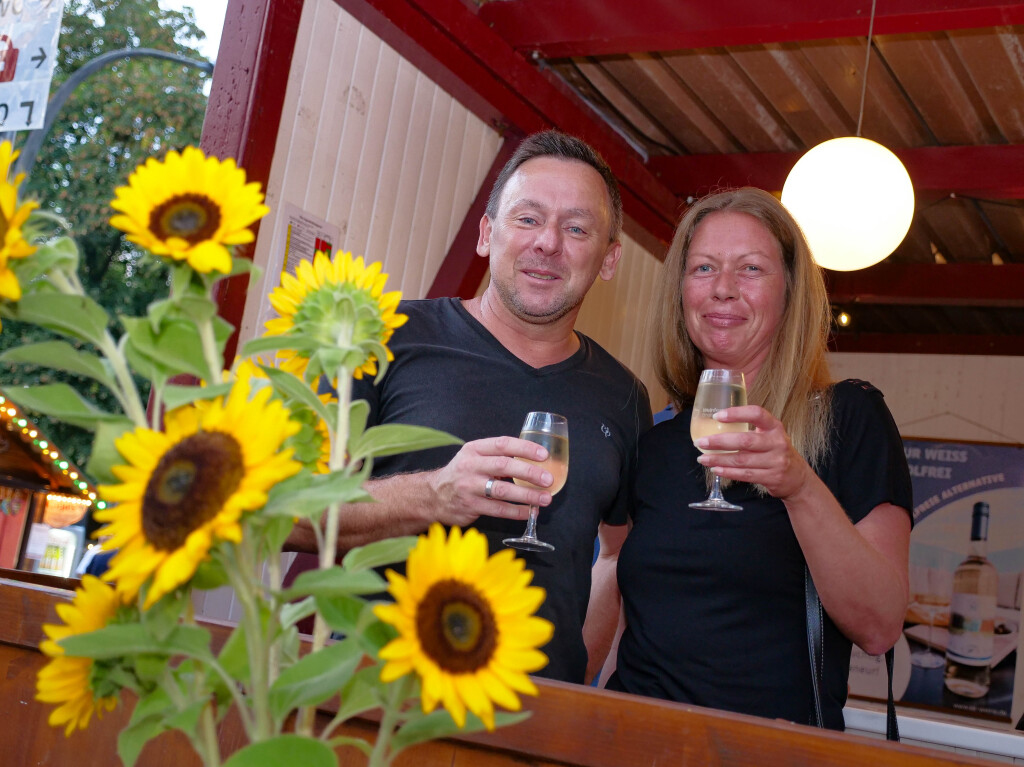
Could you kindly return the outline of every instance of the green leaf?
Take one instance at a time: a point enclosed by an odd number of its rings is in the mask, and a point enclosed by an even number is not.
[[[351,572],[356,572],[406,560],[417,540],[417,536],[406,536],[382,540],[351,549],[344,558],[342,563],[345,568]]]
[[[321,596],[315,599],[315,610],[318,611],[330,628],[347,636],[357,636],[360,618],[367,604],[361,597],[347,595],[337,595],[331,597]]]
[[[179,625],[179,621],[186,608],[191,602],[190,596],[183,590],[173,590],[161,598],[149,608],[142,613],[141,622],[155,639],[162,641],[166,640]]]
[[[75,349],[71,344],[63,341],[49,341],[11,348],[0,356],[0,361],[43,366],[72,373],[96,380],[111,390],[116,390],[116,383],[100,358],[93,354]]]
[[[162,718],[174,710],[174,706],[166,690],[161,687],[155,687],[153,690],[141,696],[136,704],[131,716],[130,725],[155,716]]]
[[[369,403],[365,400],[359,399],[351,402],[349,409],[349,446],[359,440],[365,431],[370,409]]]
[[[205,386],[187,386],[171,385],[164,388],[163,399],[166,409],[170,411],[187,404],[191,404],[199,400],[209,400],[222,396],[226,396],[230,391],[233,384],[230,382]]]
[[[285,604],[281,609],[280,617],[281,625],[285,627],[293,626],[305,618],[315,613],[317,608],[316,602],[313,597],[308,597],[298,601]]]
[[[394,736],[391,743],[393,753],[417,744],[431,740],[448,737],[458,733],[469,733],[483,731],[486,727],[481,720],[471,712],[467,711],[465,726],[460,729],[446,710],[440,709],[428,715],[414,717],[400,728]],[[499,712],[495,714],[495,727],[517,724],[530,717],[531,712],[506,713]]]
[[[320,741],[292,734],[285,734],[247,746],[234,754],[224,763],[223,767],[294,767],[298,765],[305,767],[337,767],[338,763],[336,755],[330,747]]]
[[[204,699],[192,703],[182,710],[167,719],[165,723],[167,727],[179,730],[186,734],[193,743],[196,742],[196,738],[200,717],[204,709],[210,703]]]
[[[63,383],[42,385],[7,391],[8,395],[22,407],[64,422],[90,430],[95,430],[100,422],[124,422],[124,415],[105,412],[83,398],[73,387]]]
[[[441,446],[462,444],[462,440],[444,432],[426,427],[400,424],[385,424],[372,427],[366,430],[359,439],[349,444],[349,451],[353,462],[368,456],[380,457]]]
[[[76,243],[69,237],[61,237],[40,246],[31,258],[9,262],[9,267],[16,267],[19,279],[24,283],[55,269],[59,269],[72,273],[78,270],[78,251]]]
[[[20,321],[41,326],[63,335],[101,345],[110,319],[105,310],[96,302],[89,297],[50,293],[26,295],[15,305],[15,317]]]
[[[354,640],[345,640],[322,648],[316,652],[309,653],[295,664],[283,670],[270,689],[269,700],[272,714],[279,723],[288,713],[298,706],[319,704],[335,695],[350,679],[363,655],[363,651]]]
[[[264,352],[288,349],[311,355],[321,348],[321,342],[314,338],[310,338],[297,335],[272,335],[258,337],[245,343],[242,352],[242,357],[249,357],[256,356]]]
[[[313,389],[302,380],[290,373],[271,366],[259,365],[260,369],[267,375],[275,389],[281,394],[286,401],[297,401],[316,413],[320,418],[328,422],[329,415],[323,403],[317,396]]]
[[[345,503],[374,501],[372,497],[362,488],[363,478],[359,476],[346,476],[343,470],[321,475],[313,475],[305,473],[277,485],[271,492],[267,503],[262,512],[262,515],[311,518],[318,515],[333,502]]]
[[[163,722],[163,716],[150,716],[139,721],[134,721],[119,732],[117,745],[119,757],[125,767],[133,767],[146,743],[168,729]]]
[[[218,278],[234,276],[245,274],[249,274],[253,285],[262,273],[262,269],[256,265],[251,259],[240,257],[233,257],[231,263],[231,271],[226,275],[218,275]]]
[[[384,687],[384,683],[380,681],[380,666],[368,666],[356,672],[340,693],[340,704],[336,717],[340,720],[345,721],[352,717],[379,707],[381,699],[378,692]]]
[[[181,373],[188,373],[202,379],[208,379],[211,373],[207,371],[200,338],[195,326],[188,322],[177,320],[164,323],[159,333],[155,333],[147,319],[121,316],[121,321],[125,328],[129,339],[128,347],[155,365],[158,369],[172,376]]]
[[[350,573],[336,566],[323,570],[312,570],[301,573],[295,580],[291,588],[283,592],[282,598],[289,600],[305,596],[326,597],[373,594],[382,592],[386,587],[385,580],[373,570]]]
[[[210,558],[200,563],[189,583],[192,590],[209,591],[227,585],[229,580],[224,564],[217,558]]]
[[[232,678],[240,680],[249,678],[249,661],[244,623],[240,623],[233,629],[218,655],[218,660],[223,668]]]
[[[209,658],[210,633],[204,629],[191,626],[177,626],[163,641],[153,637],[142,624],[114,624],[92,632],[69,636],[59,641],[68,656],[93,658],[100,660],[113,659],[142,654],[186,655],[192,657]]]
[[[97,424],[94,438],[88,461],[85,467],[86,472],[98,483],[116,484],[119,480],[112,474],[112,466],[124,464],[125,460],[116,448],[116,440],[126,432],[135,428],[135,424],[129,419],[123,418],[118,420],[102,421]]]

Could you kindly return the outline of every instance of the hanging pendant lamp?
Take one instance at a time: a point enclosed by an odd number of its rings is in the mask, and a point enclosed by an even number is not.
[[[873,0],[856,136],[833,139],[817,145],[800,158],[789,174],[783,188],[781,200],[800,225],[817,264],[832,270],[849,271],[868,267],[886,258],[902,241],[910,227],[915,207],[913,187],[908,173],[896,155],[876,142],[860,137],[875,11]]]

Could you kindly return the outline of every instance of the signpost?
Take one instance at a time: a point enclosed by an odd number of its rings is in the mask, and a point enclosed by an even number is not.
[[[65,0],[0,0],[0,131],[37,130],[43,127],[53,72],[57,57],[59,36]]]

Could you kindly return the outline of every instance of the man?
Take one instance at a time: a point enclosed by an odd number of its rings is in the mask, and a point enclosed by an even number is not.
[[[491,553],[503,549],[502,538],[521,536],[530,503],[541,507],[537,536],[556,547],[549,553],[521,553],[548,597],[539,613],[556,624],[555,638],[544,648],[550,663],[540,675],[582,683],[588,659],[582,633],[590,589],[594,540],[599,528],[621,538],[625,530],[627,493],[639,434],[651,425],[650,405],[644,385],[593,341],[572,329],[583,300],[596,278],[611,279],[620,257],[621,199],[611,170],[588,145],[552,130],[527,137],[498,176],[481,220],[477,254],[490,260],[491,280],[480,298],[404,301],[399,310],[410,317],[389,343],[395,357],[378,387],[366,379],[356,381],[353,396],[370,402],[369,424],[394,422],[431,426],[466,440],[461,448],[440,448],[378,459],[367,489],[378,503],[347,505],[341,520],[339,551],[385,537],[423,532],[431,522],[477,528],[487,535]],[[539,445],[516,438],[527,411],[553,411],[568,417],[571,455],[567,484],[557,495],[512,483],[514,477],[547,489],[552,475],[526,460],[539,461],[548,455]]]

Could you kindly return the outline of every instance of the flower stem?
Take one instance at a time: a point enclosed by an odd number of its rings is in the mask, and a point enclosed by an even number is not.
[[[223,355],[218,352],[213,323],[211,319],[197,322],[197,327],[200,337],[205,362],[209,370],[208,380],[211,385],[219,383],[221,379],[221,372],[223,368]]]
[[[349,425],[349,411],[351,399],[351,370],[342,365],[337,372],[337,420],[331,435],[331,454],[329,460],[330,471],[335,471],[344,467],[346,462]],[[334,566],[337,553],[337,543],[341,505],[335,501],[329,505],[325,513],[324,537],[319,552],[319,569],[324,570]],[[319,611],[315,617],[311,652],[316,652],[324,646],[331,631]],[[298,729],[301,734],[312,735],[314,712],[312,707],[305,707],[299,712]]]
[[[109,331],[104,331],[102,338],[96,339],[98,348],[111,365],[115,375],[116,387],[111,390],[125,413],[136,426],[147,426],[145,409],[142,405],[138,390],[132,377],[121,347],[114,340]],[[75,273],[57,269],[49,274],[50,281],[63,295],[86,296],[84,289]]]
[[[410,691],[411,677],[407,674],[386,687],[387,696],[383,706],[382,718],[378,728],[378,734],[367,767],[387,767],[397,753],[390,753],[390,745],[391,739],[400,720],[401,709]]]
[[[228,554],[225,558],[225,567],[231,583],[243,607],[243,616],[249,660],[249,689],[253,713],[253,731],[250,739],[254,742],[265,740],[275,734],[269,706],[268,662],[267,637],[264,632],[257,596],[251,586],[254,575],[247,567],[246,539],[240,543],[227,548]]]
[[[220,753],[217,733],[211,705],[207,704],[203,709],[201,716],[200,725],[201,742],[203,747],[203,759],[205,767],[220,767]]]

